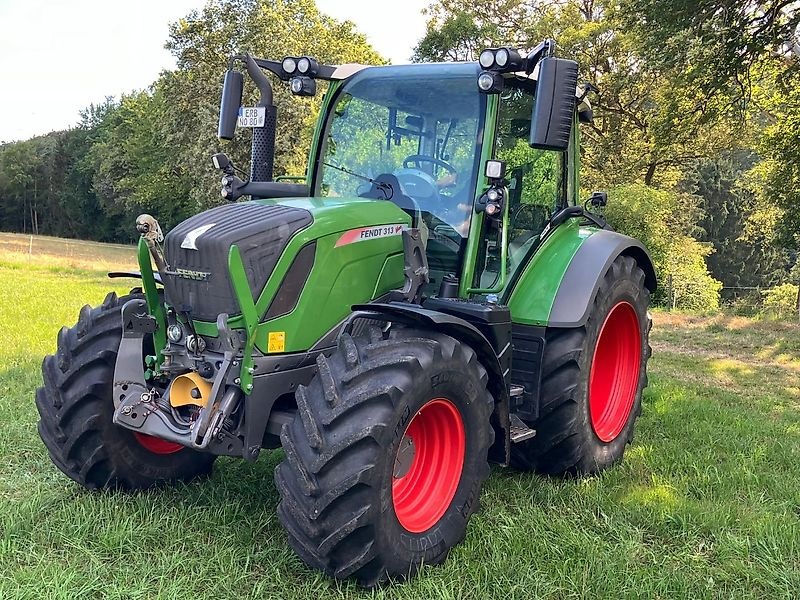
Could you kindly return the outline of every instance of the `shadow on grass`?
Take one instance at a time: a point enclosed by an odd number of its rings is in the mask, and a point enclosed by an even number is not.
[[[749,362],[781,364],[800,373],[800,323],[775,320],[759,320],[723,314],[707,317],[658,311],[654,313],[653,341],[662,342],[677,346],[676,350],[688,353],[693,351],[720,353]]]

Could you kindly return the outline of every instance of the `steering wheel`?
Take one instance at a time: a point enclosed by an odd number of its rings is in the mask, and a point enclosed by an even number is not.
[[[424,209],[429,211],[439,203],[439,194],[438,187],[435,180],[428,174],[418,169],[406,168],[393,172],[399,182],[405,194],[417,200]]]
[[[443,160],[435,158],[431,156],[416,154],[418,155],[410,155],[403,160],[403,164],[404,168],[409,169],[415,168],[416,169],[420,169],[420,163],[427,162],[441,167],[448,171],[451,174],[456,174],[457,170],[451,165]],[[412,167],[412,164],[417,165]]]

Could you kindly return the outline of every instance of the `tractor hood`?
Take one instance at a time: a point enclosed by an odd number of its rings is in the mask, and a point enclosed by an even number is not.
[[[197,321],[214,322],[219,314],[226,313],[232,317],[241,312],[235,297],[228,260],[232,245],[239,248],[250,290],[262,316],[271,306],[273,298],[262,297],[272,276],[281,278],[280,286],[271,285],[271,294],[282,308],[293,308],[313,268],[329,263],[328,268],[344,267],[374,252],[385,257],[388,251],[402,252],[402,228],[410,223],[408,215],[395,205],[387,201],[358,198],[298,198],[275,200],[262,200],[222,205],[195,215],[175,227],[166,235],[165,250],[168,266],[165,283],[166,301],[180,312],[187,312]],[[360,275],[372,292],[383,266],[383,261],[363,261]],[[340,253],[340,260],[331,263],[324,254]],[[371,298],[362,298],[356,301],[367,301]]]

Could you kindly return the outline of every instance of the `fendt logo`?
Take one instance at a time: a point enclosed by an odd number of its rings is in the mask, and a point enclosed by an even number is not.
[[[197,281],[206,281],[210,278],[211,274],[210,272],[199,271],[179,268],[176,268],[175,275],[182,278]]]
[[[198,250],[197,245],[196,247],[197,240],[200,236],[215,226],[215,223],[211,223],[196,228],[186,234],[181,244],[181,248],[194,250]]]
[[[401,235],[404,225],[402,224],[391,224],[389,225],[383,225],[359,228],[350,230],[343,233],[334,246],[338,247],[362,241]]]

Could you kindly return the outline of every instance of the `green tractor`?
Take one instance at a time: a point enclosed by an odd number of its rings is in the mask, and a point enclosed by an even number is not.
[[[283,448],[284,458],[275,471],[279,516],[292,547],[306,563],[338,579],[353,578],[365,586],[413,575],[422,564],[438,564],[464,537],[492,463],[545,473],[581,475],[603,470],[621,459],[640,410],[650,352],[648,302],[657,285],[653,266],[642,243],[613,231],[600,216],[607,196],[597,191],[586,201],[579,199],[579,123],[592,120],[588,84],[578,85],[576,62],[554,57],[554,43],[548,39],[526,54],[510,48],[485,49],[478,62],[391,66],[323,65],[308,57],[288,57],[279,62],[235,55],[224,77],[218,137],[231,140],[237,127],[253,127],[251,173],[245,180],[224,153],[212,157],[222,176],[223,204],[187,219],[163,236],[156,220],[147,214],[137,219],[139,272],[110,274],[141,279],[128,296],[109,294],[100,307],[83,307],[76,326],[59,332],[57,353],[43,360],[44,385],[36,392],[40,434],[56,467],[85,488],[136,490],[208,475],[217,455],[255,460],[263,449]],[[304,178],[272,181],[277,111],[267,73],[288,84],[295,95],[314,96],[319,79],[328,82]],[[244,75],[232,67],[241,63],[262,96],[257,107],[241,107]]]

